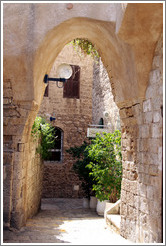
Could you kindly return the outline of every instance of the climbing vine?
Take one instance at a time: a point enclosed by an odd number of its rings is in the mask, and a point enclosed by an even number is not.
[[[77,38],[72,41],[71,42],[74,48],[80,56],[81,55],[89,55],[97,62],[99,57],[100,57],[98,52],[93,44],[87,39],[86,39]]]

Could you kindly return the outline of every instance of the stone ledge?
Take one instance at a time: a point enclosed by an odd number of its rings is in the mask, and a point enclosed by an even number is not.
[[[115,227],[118,232],[120,232],[120,226],[121,218],[120,214],[107,214],[107,218],[106,216],[107,220],[107,222],[108,222]]]

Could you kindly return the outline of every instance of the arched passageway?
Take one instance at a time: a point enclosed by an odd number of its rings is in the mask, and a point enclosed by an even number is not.
[[[143,6],[139,4],[136,5],[132,4],[127,8],[124,20],[119,31],[119,38],[116,32],[116,27],[114,23],[96,20],[88,18],[73,18],[66,21],[57,26],[46,34],[45,38],[36,52],[31,51],[32,57],[22,55],[16,59],[17,63],[21,66],[22,61],[26,60],[24,69],[26,76],[22,74],[19,78],[17,69],[13,63],[13,57],[4,56],[4,85],[7,90],[13,89],[12,104],[6,100],[7,115],[13,116],[11,123],[15,120],[15,125],[18,124],[19,130],[7,124],[9,119],[5,120],[5,131],[9,130],[10,136],[5,137],[7,142],[13,141],[12,151],[10,155],[11,160],[5,160],[11,165],[5,166],[4,185],[5,188],[4,199],[7,205],[5,209],[5,221],[8,226],[11,225],[18,228],[25,223],[26,219],[38,210],[40,199],[40,190],[34,190],[38,195],[33,209],[34,200],[27,202],[28,193],[33,189],[28,186],[31,180],[33,175],[27,176],[30,171],[30,167],[27,163],[31,163],[33,158],[26,159],[28,155],[32,154],[29,143],[31,128],[40,105],[44,92],[45,86],[43,82],[44,75],[49,72],[55,59],[65,44],[75,38],[87,38],[94,43],[98,47],[104,64],[109,74],[115,100],[120,110],[122,130],[123,165],[124,169],[122,186],[121,231],[122,235],[137,242],[161,242],[161,201],[162,193],[161,191],[162,169],[160,165],[162,152],[161,144],[162,138],[162,130],[160,113],[161,99],[151,105],[153,99],[147,89],[149,73],[151,69],[149,86],[150,90],[161,87],[162,83],[161,56],[162,37],[159,41],[161,31],[162,21],[160,17],[162,12],[162,5],[147,4]],[[25,90],[24,82],[18,91],[18,84],[21,84],[21,79],[30,81],[30,85],[25,83],[27,87],[27,91],[33,91],[32,95],[29,95],[29,100],[18,100],[19,93]],[[131,19],[135,14],[134,25],[135,33],[128,31],[132,24]],[[12,76],[8,79],[7,67],[12,67],[14,82]],[[13,86],[17,77],[19,79],[16,88]],[[138,31],[142,24],[144,27],[141,32]],[[151,113],[152,121],[146,116]],[[155,150],[151,144],[152,140],[154,142]],[[30,71],[28,63],[33,70]],[[157,40],[158,44],[154,53]],[[156,16],[152,15],[155,10]],[[155,162],[159,163],[156,168]],[[157,148],[155,141],[157,138]],[[39,187],[37,182],[35,187]],[[156,59],[160,60],[157,64]],[[151,66],[153,58],[153,66]],[[146,166],[147,170],[143,170]],[[155,203],[152,204],[155,198]]]

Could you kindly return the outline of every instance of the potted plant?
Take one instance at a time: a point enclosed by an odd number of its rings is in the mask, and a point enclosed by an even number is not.
[[[90,162],[86,167],[90,169],[90,174],[95,182],[93,185],[93,189],[100,203],[105,201],[116,202],[120,197],[121,186],[122,174],[122,166],[121,143],[121,132],[117,130],[113,133],[104,133],[101,136],[98,132],[96,135],[96,138],[92,140],[90,145],[87,147],[88,153],[88,157],[90,158]],[[104,215],[104,210],[103,213]],[[101,212],[100,213],[101,216]]]
[[[80,146],[76,146],[72,147],[65,151],[67,152],[73,156],[76,160],[73,165],[73,170],[78,174],[79,178],[82,182],[82,189],[83,189],[85,193],[85,197],[83,200],[83,206],[86,207],[95,208],[97,203],[95,195],[95,191],[92,188],[95,183],[92,176],[88,175],[91,171],[91,169],[86,167],[87,165],[91,160],[89,156],[88,155],[88,151],[87,146],[89,146],[89,143],[85,141],[84,141],[82,145]]]

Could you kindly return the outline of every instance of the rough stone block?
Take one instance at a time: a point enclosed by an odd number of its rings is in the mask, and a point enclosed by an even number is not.
[[[147,159],[149,165],[150,164],[158,165],[158,154],[156,153],[150,152],[152,153],[148,153],[148,161]]]
[[[122,120],[123,119],[127,117],[126,113],[126,109],[124,108],[125,109],[120,109],[119,113]]]
[[[126,190],[122,189],[121,190],[121,199],[123,203],[123,199],[125,203],[126,197]]]
[[[149,175],[157,176],[158,174],[158,166],[154,165],[150,165],[149,168]]]
[[[139,195],[142,197],[146,197],[147,193],[147,186],[145,184],[141,183],[138,184]]]
[[[134,194],[135,195],[139,194],[138,193],[138,182],[136,181],[131,181],[130,184],[130,192]]]
[[[133,115],[132,107],[128,107],[127,109],[126,107],[126,116],[128,117],[132,117]]]
[[[163,104],[163,100],[161,96],[159,95],[158,97],[154,97],[152,101],[153,103],[153,110],[156,111],[160,111],[161,104],[162,106]]]
[[[121,202],[120,211],[121,215],[125,215],[123,216],[127,215],[127,207],[126,203]]]
[[[159,177],[157,176],[150,176],[150,184],[155,187],[158,187],[159,185]]]
[[[148,138],[150,134],[150,132],[149,128],[150,130],[149,125],[143,125],[141,126],[140,127],[140,136],[143,138]]]
[[[3,104],[11,104],[12,101],[11,98],[6,98],[8,97],[4,98],[3,99]]]
[[[143,102],[143,112],[147,112],[152,111],[152,106],[151,99],[149,99]]]
[[[148,206],[148,202],[146,198],[140,197],[140,211],[142,211],[144,213],[148,214],[149,212]]]
[[[157,111],[156,110],[153,114],[153,121],[154,123],[159,122],[160,122],[161,119],[162,121],[161,114],[161,113]]]
[[[126,203],[131,206],[134,206],[134,196],[130,191],[130,190],[126,192]]]
[[[134,207],[137,209],[139,209],[140,204],[139,200],[141,198],[137,195],[134,195]]]
[[[158,94],[161,96],[163,96],[163,86],[161,86],[163,85],[159,86],[158,90]]]
[[[145,112],[143,115],[143,123],[148,124],[152,123],[153,119],[152,115],[153,117],[152,112]]]
[[[162,59],[161,61],[161,56],[159,55],[155,55],[153,59],[153,68],[156,69],[160,67],[161,63]]]
[[[3,90],[3,95],[4,97],[8,97],[8,98],[13,96],[13,93],[11,88],[5,88],[4,92]]]
[[[152,128],[151,126],[152,132],[152,137],[154,138],[158,138],[162,137],[162,129],[160,125],[156,124],[152,124]]]
[[[162,166],[163,154],[163,148],[162,147],[158,147],[158,154],[159,166],[158,164],[159,170],[162,170]]]
[[[136,220],[137,220],[137,211],[133,206],[129,206],[127,207],[129,216],[131,220],[131,224],[133,221],[134,225]]]
[[[151,152],[155,154],[159,153],[158,152],[158,146],[162,145],[161,144],[161,140],[157,138],[149,138],[148,142],[149,148],[148,147],[149,152]]]
[[[140,104],[137,104],[132,106],[132,111],[134,116],[139,116],[141,113],[141,108]]]
[[[148,99],[152,98],[157,95],[156,85],[149,85],[146,91],[146,97],[147,99],[150,98]]]
[[[147,186],[147,198],[151,200],[155,199],[154,198],[154,187],[152,186]]]
[[[150,79],[149,77],[150,84],[155,84],[159,83],[161,78],[161,74],[160,69],[154,69],[156,70],[152,70],[150,73]]]

